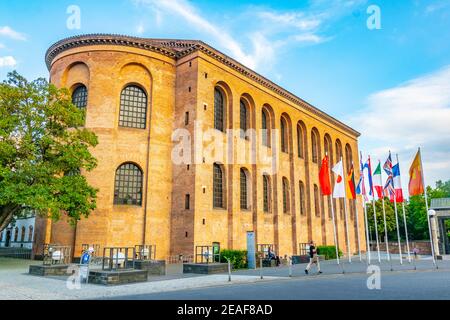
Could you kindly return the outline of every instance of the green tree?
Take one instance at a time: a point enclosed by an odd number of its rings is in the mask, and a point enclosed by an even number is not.
[[[98,142],[95,134],[83,128],[84,120],[84,113],[72,104],[69,91],[65,89],[58,89],[43,78],[30,82],[16,72],[8,74],[7,80],[0,84],[0,231],[7,227],[15,215],[19,214],[25,206],[57,221],[64,213],[72,224],[84,217],[88,217],[89,213],[96,208],[96,189],[89,185],[81,170],[92,171],[96,166],[97,162],[90,152],[90,148],[95,147]]]
[[[387,226],[388,236],[389,240],[393,239],[394,235],[397,240],[396,227],[395,212],[394,208],[394,204],[392,204],[388,198],[385,198],[386,226]],[[385,236],[384,218],[382,202],[383,201],[379,200],[375,202],[377,223],[378,228],[379,240],[384,242]],[[367,203],[367,211],[369,227],[371,234],[375,234],[375,225],[373,211],[373,207],[372,203]]]

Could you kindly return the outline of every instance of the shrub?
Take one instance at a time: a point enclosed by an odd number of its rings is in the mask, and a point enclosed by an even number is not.
[[[232,264],[234,269],[244,269],[248,267],[247,258],[247,251],[241,250],[221,250],[221,256],[220,258],[222,263],[227,263],[227,259],[226,258],[230,259],[231,264]]]
[[[336,247],[334,246],[318,246],[317,248],[318,254],[324,256],[325,258],[325,260],[329,260],[336,259]],[[342,257],[343,255],[342,251],[340,249],[339,251],[339,256]]]

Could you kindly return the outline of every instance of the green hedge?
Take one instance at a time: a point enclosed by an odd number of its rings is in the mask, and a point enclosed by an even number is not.
[[[232,265],[234,269],[243,269],[248,268],[247,257],[247,251],[242,250],[221,250],[221,262],[223,263],[227,263],[227,259],[226,258],[230,259]]]
[[[319,255],[325,256],[325,259],[328,260],[336,259],[336,247],[334,246],[318,246],[317,249]],[[342,251],[340,249],[339,251],[339,256],[342,257],[343,255]]]

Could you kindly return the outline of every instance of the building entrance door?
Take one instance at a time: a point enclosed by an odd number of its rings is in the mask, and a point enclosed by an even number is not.
[[[10,247],[11,237],[11,232],[12,231],[8,230],[6,232],[5,247]]]

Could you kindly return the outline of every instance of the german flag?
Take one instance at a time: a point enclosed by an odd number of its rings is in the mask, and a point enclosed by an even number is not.
[[[352,199],[352,200],[356,199],[356,190],[355,181],[354,168],[353,163],[347,177],[346,190],[346,194],[348,199]]]

